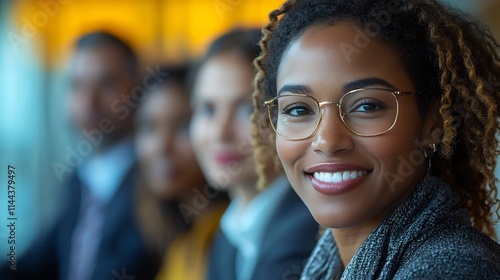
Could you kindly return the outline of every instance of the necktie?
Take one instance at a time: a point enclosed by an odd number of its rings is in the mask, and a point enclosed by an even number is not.
[[[89,191],[89,189],[84,187],[82,193],[82,202],[80,212],[80,217],[74,232],[72,240],[70,265],[69,272],[69,279],[74,280],[89,280],[95,266],[95,259],[100,239],[103,222],[104,205]]]

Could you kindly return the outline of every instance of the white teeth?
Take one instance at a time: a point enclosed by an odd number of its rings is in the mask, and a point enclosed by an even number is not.
[[[337,172],[333,173],[331,182],[335,183],[343,181],[342,180],[342,173],[340,172]]]
[[[332,181],[333,175],[332,173],[323,173],[324,175],[324,179],[328,181]]]
[[[334,173],[328,172],[314,172],[313,176],[317,180],[324,182],[331,183],[337,183],[357,178],[367,174],[366,170],[362,171],[352,171],[332,172]]]
[[[349,171],[345,171],[343,172],[342,181],[345,181],[350,179],[350,173]]]

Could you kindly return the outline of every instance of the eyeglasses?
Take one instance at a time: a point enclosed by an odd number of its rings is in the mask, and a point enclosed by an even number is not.
[[[343,95],[341,99],[337,102],[319,102],[311,96],[302,94],[289,94],[276,97],[269,100],[264,103],[268,110],[268,115],[272,126],[275,132],[280,136],[289,140],[300,140],[305,139],[313,135],[317,130],[323,116],[323,112],[320,108],[324,105],[333,104],[339,108],[339,114],[341,119],[348,129],[355,134],[361,136],[376,136],[387,132],[393,128],[398,118],[399,110],[398,96],[402,96],[420,94],[417,92],[406,92],[395,90],[379,88],[363,88],[350,91]]]

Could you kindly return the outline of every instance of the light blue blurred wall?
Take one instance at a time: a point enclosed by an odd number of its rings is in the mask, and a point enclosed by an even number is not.
[[[11,26],[8,1],[0,1],[0,184],[0,262],[6,258],[7,248],[12,245],[6,242],[10,234],[6,225],[9,217],[7,202],[7,168],[9,164],[16,168],[15,192],[15,210],[14,214],[16,225],[16,252],[18,256],[27,248],[35,234],[46,227],[51,223],[53,214],[57,211],[58,200],[57,194],[60,187],[50,167],[50,163],[57,151],[56,146],[67,132],[63,129],[51,130],[55,119],[64,118],[61,110],[53,110],[53,103],[58,103],[60,108],[64,103],[60,98],[61,90],[56,90],[57,83],[53,82],[52,73],[46,69],[43,59],[43,50],[31,40],[37,40],[36,34],[31,38],[26,38]]]

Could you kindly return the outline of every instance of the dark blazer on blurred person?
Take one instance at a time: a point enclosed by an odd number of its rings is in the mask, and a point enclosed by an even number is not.
[[[312,216],[307,208],[291,187],[288,185],[288,189],[273,213],[269,213],[271,217],[267,225],[260,249],[259,255],[251,277],[252,280],[298,279],[304,266],[316,243],[317,239],[319,226]],[[237,249],[232,245],[224,234],[220,232],[213,245],[211,252],[209,270],[207,279],[212,280],[234,280],[238,279],[236,275],[236,263]]]
[[[115,194],[106,207],[101,241],[96,254],[94,271],[90,275],[90,279],[132,279],[127,277],[135,277],[134,279],[153,279],[158,267],[158,261],[152,259],[145,249],[142,238],[133,219],[132,195],[137,169],[134,165],[127,173]],[[15,272],[2,271],[0,279],[68,279],[71,252],[72,236],[78,221],[81,197],[82,183],[76,174],[69,181],[67,188],[67,194],[63,196],[65,204],[61,212],[62,214],[52,229],[41,237],[37,239],[33,245],[17,262],[17,268]]]

